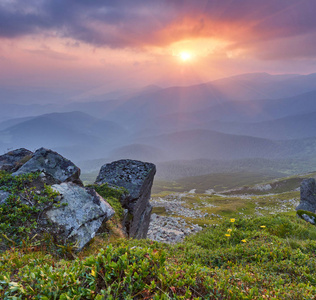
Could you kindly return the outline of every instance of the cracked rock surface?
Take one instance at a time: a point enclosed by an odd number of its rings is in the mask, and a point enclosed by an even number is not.
[[[80,174],[80,169],[74,164],[69,160],[65,158],[56,152],[45,148],[40,148],[34,153],[30,160],[29,160],[20,168],[11,175],[15,176],[20,175],[25,173],[36,172],[38,171],[46,173],[53,177],[57,182],[55,183],[68,182],[74,182],[81,185],[83,184],[79,178]]]
[[[151,194],[151,189],[156,171],[156,167],[154,164],[140,161],[126,159],[113,162],[102,166],[95,183],[98,184],[102,184],[106,183],[113,187],[122,187],[127,190],[127,194],[121,200],[122,205],[128,212],[123,223],[128,236],[134,238],[146,238],[149,224],[152,207],[149,201]]]
[[[24,148],[20,148],[15,150],[14,150],[0,156],[0,170],[3,170],[9,172],[13,172],[19,169],[33,154],[34,153]]]
[[[57,235],[63,235],[65,239],[73,240],[78,246],[79,250],[83,248],[95,235],[102,224],[104,222],[111,218],[114,214],[114,210],[101,196],[92,189],[79,186],[73,183],[64,183],[60,184],[56,184],[52,186],[53,190],[59,192],[61,196],[60,207],[51,209],[46,212],[47,218],[52,222],[53,222],[58,230]]]

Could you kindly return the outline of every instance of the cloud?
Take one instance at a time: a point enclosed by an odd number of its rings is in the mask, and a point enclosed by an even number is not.
[[[0,6],[0,37],[9,38],[47,33],[56,35],[62,38],[71,38],[76,41],[86,43],[98,47],[125,48],[163,47],[184,39],[207,38],[217,37],[231,42],[230,49],[245,48],[252,50],[259,50],[255,47],[261,45],[266,42],[272,45],[274,40],[287,38],[287,45],[293,46],[298,37],[316,35],[316,19],[314,15],[316,8],[316,0],[289,0],[285,1],[265,0],[232,0],[228,1],[216,0],[163,0],[159,1],[137,0],[88,0],[27,0],[5,0]],[[307,43],[308,49],[302,49],[302,53],[306,52],[310,53],[315,50],[314,37],[312,42]],[[296,51],[292,51],[293,56],[301,55],[300,47],[296,47]]]
[[[35,50],[25,50],[28,52],[33,54],[50,58],[64,61],[74,61],[78,59],[76,56],[70,54],[58,52],[50,49],[46,49],[42,50],[39,49]]]

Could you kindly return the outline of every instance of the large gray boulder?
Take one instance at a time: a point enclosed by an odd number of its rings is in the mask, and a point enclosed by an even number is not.
[[[78,184],[83,185],[79,177],[80,175],[80,169],[69,160],[65,158],[56,152],[44,148],[40,148],[34,153],[32,157],[15,172],[12,175],[16,176],[21,174],[40,171],[50,175],[56,180],[56,183],[67,182],[74,182]]]
[[[106,183],[112,187],[122,187],[126,189],[128,194],[124,196],[121,200],[122,205],[128,212],[124,220],[127,236],[135,238],[146,238],[147,236],[152,208],[149,202],[154,176],[156,172],[156,168],[154,164],[150,163],[126,159],[128,160],[120,160],[102,166],[95,183],[100,185]]]
[[[14,172],[20,168],[25,162],[30,159],[33,154],[34,153],[24,148],[20,148],[9,152],[5,154],[0,156],[0,170],[3,170],[9,172]]]
[[[303,180],[300,187],[300,203],[297,207],[296,210],[303,210],[308,211],[314,213],[316,212],[316,182],[314,178],[309,178]]]
[[[79,186],[73,183],[63,183],[52,185],[53,189],[61,194],[60,208],[53,208],[46,212],[47,218],[53,223],[54,233],[59,239],[62,238],[76,243],[79,251],[95,236],[95,235],[103,223],[110,219],[114,214],[114,210],[103,198],[92,189]]]

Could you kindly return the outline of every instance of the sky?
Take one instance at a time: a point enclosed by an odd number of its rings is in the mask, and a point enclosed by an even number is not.
[[[142,0],[0,0],[0,99],[13,92],[23,95],[31,91],[43,95],[50,93],[50,97],[41,96],[41,102],[54,101],[54,94],[58,99],[77,100],[87,100],[92,96],[112,91],[143,87],[152,84],[161,86],[186,85],[209,81],[242,73],[263,72],[274,74],[293,73],[306,74],[316,72],[316,0],[158,0],[154,1]]]

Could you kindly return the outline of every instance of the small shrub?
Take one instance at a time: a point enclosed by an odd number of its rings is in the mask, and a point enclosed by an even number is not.
[[[43,189],[39,191],[36,191],[36,187],[32,187],[32,182],[38,178],[39,173],[31,173],[18,176],[13,176],[5,172],[0,172],[0,190],[7,191],[10,195],[3,204],[0,205],[0,249],[6,249],[7,247],[18,246],[22,246],[34,238],[38,239],[38,231],[40,228],[39,223],[44,211],[52,207],[57,207],[60,205],[56,198],[59,194],[52,190],[51,186],[44,185]]]

